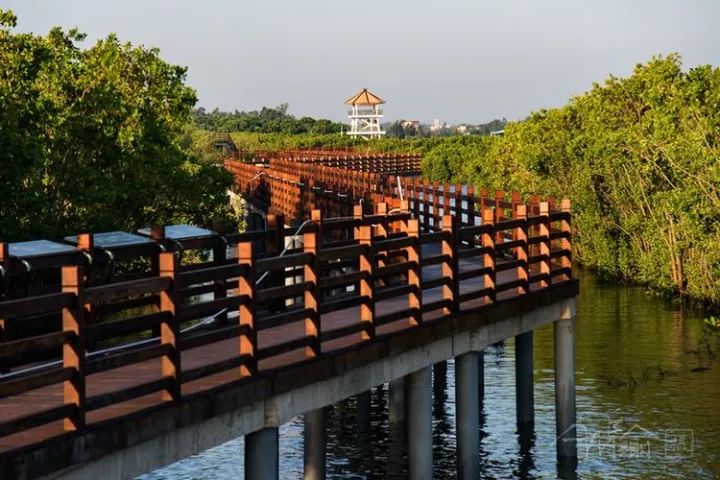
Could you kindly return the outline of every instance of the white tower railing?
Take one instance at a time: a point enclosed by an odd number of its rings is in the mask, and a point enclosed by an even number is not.
[[[356,136],[367,139],[378,138],[386,134],[381,127],[380,121],[383,117],[383,110],[376,105],[352,105],[352,109],[348,111],[348,117],[350,120],[350,129],[346,134]]]

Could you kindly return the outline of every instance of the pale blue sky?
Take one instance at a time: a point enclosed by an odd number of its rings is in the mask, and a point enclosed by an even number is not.
[[[629,74],[636,63],[648,60],[653,54],[682,53],[686,67],[708,63],[720,66],[720,0],[445,0],[353,0],[258,0],[0,0],[1,8],[11,8],[19,17],[18,30],[45,33],[51,26],[78,27],[92,40],[114,31],[124,40],[159,47],[165,60],[189,66],[188,82],[198,90],[199,105],[209,108],[249,110],[289,102],[291,114],[344,119],[344,100],[364,86],[386,99],[387,119],[405,118],[427,121],[437,118],[453,123],[486,121],[496,117],[522,118],[530,111],[564,104],[570,96],[583,92],[612,73],[621,76]]]

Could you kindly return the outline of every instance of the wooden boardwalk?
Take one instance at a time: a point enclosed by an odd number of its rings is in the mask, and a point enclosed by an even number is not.
[[[269,214],[265,230],[179,241],[147,232],[166,252],[143,243],[141,251],[115,251],[117,256],[150,255],[154,268],[149,274],[88,284],[93,263],[63,266],[61,285],[17,298],[8,295],[0,304],[0,466],[12,469],[15,456],[96,431],[118,431],[114,444],[123,445],[138,441],[121,425],[131,417],[135,423],[158,409],[173,409],[200,392],[216,392],[228,386],[270,377],[394,336],[412,336],[412,332],[444,323],[477,310],[480,322],[485,308],[522,301],[535,294],[564,288],[571,280],[570,214],[567,200],[556,210],[554,202],[532,197],[527,205],[514,193],[508,202],[501,193],[490,199],[485,192],[476,197],[473,189],[402,180],[404,186],[400,198],[355,195],[368,200],[340,218],[324,218],[320,210],[312,210],[299,230],[287,227],[279,215]],[[340,202],[330,211],[343,212],[344,198],[337,185],[325,183],[311,194],[304,190],[307,180],[298,178],[295,185],[275,179],[271,189],[282,208],[266,205],[271,212],[301,211],[294,202]],[[203,263],[180,265],[183,249],[212,250],[212,259]],[[335,182],[347,182],[348,192],[361,190],[370,173],[332,175]],[[254,197],[250,170],[238,167],[235,171],[246,194]],[[102,254],[89,236],[77,236],[90,259]],[[22,326],[39,320],[45,329],[22,335]],[[8,250],[0,243],[0,264],[14,272],[3,253]],[[303,242],[287,242],[290,234]],[[262,391],[249,398],[261,399]]]
[[[89,375],[86,380],[87,398],[98,397],[112,392],[123,391],[154,381],[161,381],[163,377],[159,360],[153,359]],[[19,418],[30,417],[36,412],[62,407],[65,403],[62,385],[50,385],[21,394],[0,399],[0,410],[3,422],[10,423]],[[182,351],[182,369],[193,369],[232,360],[238,356],[238,338],[232,338]],[[88,424],[122,416],[162,402],[161,393],[153,392],[148,394],[89,412],[87,416]],[[0,438],[0,452],[39,442],[64,433],[63,420],[58,420],[44,425]],[[276,346],[305,335],[305,320],[298,320],[291,323],[263,330],[258,333],[257,345],[259,349]],[[360,307],[351,307],[321,315],[321,331],[333,331],[345,328],[351,328],[360,324]],[[240,379],[240,371],[236,368],[182,384],[184,394],[213,388]],[[269,370],[305,360],[306,354],[304,347],[259,361],[259,371]],[[375,302],[375,315],[379,317],[394,313],[408,312],[408,300],[407,296]],[[329,352],[367,341],[357,333],[339,338],[322,342],[322,352]],[[396,320],[377,327],[376,334],[380,335],[414,327],[411,317],[401,316]],[[486,281],[480,276],[461,281],[458,294],[462,295],[483,289]],[[481,256],[459,261],[459,274],[463,275],[485,266]],[[423,290],[423,304],[432,304],[443,299],[443,286]],[[425,284],[442,278],[441,266],[435,265],[423,268],[422,279]],[[517,281],[517,273],[513,270],[506,270],[497,276],[498,283],[504,284]],[[463,309],[471,309],[486,303],[487,296],[464,302]],[[440,254],[436,245],[427,245],[422,252],[424,258]],[[441,309],[423,314],[422,322],[444,315]],[[515,289],[500,293],[499,298],[510,298],[519,294]],[[355,294],[351,292],[337,297],[353,298]],[[539,281],[530,285],[531,291],[539,287]],[[237,322],[237,315],[230,315],[229,322]],[[258,325],[263,325],[263,317],[258,317]],[[512,260],[501,261],[496,265],[500,266]]]

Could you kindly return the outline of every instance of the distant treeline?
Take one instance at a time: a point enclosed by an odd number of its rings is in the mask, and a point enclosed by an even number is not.
[[[193,110],[192,115],[195,124],[200,128],[215,132],[243,132],[266,133],[301,134],[329,134],[334,133],[338,134],[347,129],[343,124],[324,119],[316,119],[309,117],[298,118],[288,113],[288,104],[282,104],[276,107],[264,107],[260,110],[247,112],[241,111],[227,112],[221,111],[217,108],[210,112],[201,107]]]
[[[484,124],[475,124],[445,125],[434,131],[430,127],[430,125],[422,123],[415,124],[401,120],[386,124],[385,127],[387,137],[403,138],[412,137],[447,136],[451,136],[460,134],[467,135],[490,135],[491,133],[500,131],[507,125],[508,121],[504,119],[496,119]]]

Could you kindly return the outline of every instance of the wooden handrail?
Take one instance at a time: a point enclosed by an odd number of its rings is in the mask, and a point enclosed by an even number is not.
[[[415,197],[411,196],[400,214],[387,214],[387,205],[370,215],[355,207],[352,222],[348,222],[344,246],[332,246],[338,238],[326,228],[329,224],[316,209],[303,236],[302,252],[279,256],[285,240],[282,225],[275,222],[261,238],[271,238],[266,258],[258,259],[252,241],[237,243],[234,259],[183,271],[177,253],[159,254],[157,276],[85,288],[81,266],[63,267],[61,293],[0,302],[0,317],[22,321],[31,315],[56,312],[62,319],[61,330],[33,337],[0,340],[0,363],[9,368],[22,367],[0,376],[0,397],[12,397],[38,388],[51,389],[62,383],[64,408],[45,410],[0,423],[0,434],[11,434],[61,419],[67,431],[85,430],[87,412],[160,391],[164,402],[181,402],[184,384],[237,368],[237,379],[257,375],[263,362],[299,348],[312,358],[324,356],[323,343],[358,335],[363,342],[372,342],[386,324],[403,321],[403,328],[422,328],[424,316],[441,310],[441,319],[450,318],[479,305],[521,297],[530,292],[554,287],[571,278],[571,246],[569,201],[561,201],[561,212],[552,212],[549,202],[523,204],[513,195],[512,219],[497,211],[498,198],[474,197],[482,225],[462,225],[462,210],[454,210],[457,190],[453,185],[446,200],[437,200],[437,209],[443,211],[439,221],[425,223],[423,218],[411,218]],[[87,375],[100,375],[119,367],[157,361],[160,357],[160,378],[86,398]],[[112,301],[130,307],[145,295],[155,295],[158,309],[87,326],[84,313],[100,302]],[[209,347],[235,337],[239,347],[234,357],[184,369],[181,362],[182,351]],[[99,357],[87,352],[89,345],[149,331],[160,326],[159,338],[149,338],[143,344]],[[302,334],[258,347],[258,337],[292,322],[303,322]],[[324,331],[322,319],[332,311],[350,308],[360,309],[358,324],[334,326]],[[61,360],[25,374],[22,355],[45,349]],[[185,335],[181,326],[223,313],[231,324],[217,324]],[[198,285],[209,285],[212,298],[189,304],[181,292]],[[403,309],[377,315],[376,303],[390,299],[402,299]],[[278,271],[277,281],[257,284],[258,272]],[[425,300],[428,289],[441,288],[440,299]],[[303,281],[285,286],[286,277],[301,276]],[[296,298],[294,306],[285,311],[286,298]],[[423,248],[434,252],[423,256]],[[477,262],[469,269],[465,262]]]

